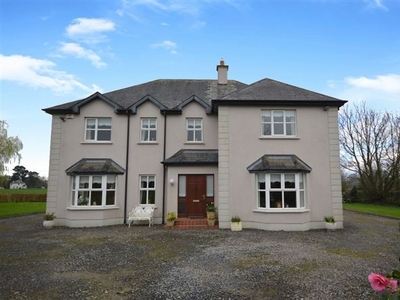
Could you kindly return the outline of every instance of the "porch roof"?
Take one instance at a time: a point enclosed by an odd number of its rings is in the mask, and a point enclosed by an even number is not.
[[[124,174],[126,170],[111,159],[107,158],[84,158],[79,161],[70,167],[66,169],[66,173],[69,175],[92,174]]]
[[[250,173],[261,172],[273,173],[274,172],[311,172],[312,168],[299,158],[295,155],[266,154],[265,154],[249,166],[247,169]]]
[[[181,149],[176,153],[162,162],[165,166],[199,165],[218,165],[218,150],[214,149]]]

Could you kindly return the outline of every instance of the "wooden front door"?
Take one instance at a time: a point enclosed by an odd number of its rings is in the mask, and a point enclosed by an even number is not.
[[[206,202],[206,183],[207,183],[205,175],[186,175],[186,187],[187,195],[186,193],[187,215],[189,217],[196,218],[205,217],[206,213],[205,214]]]

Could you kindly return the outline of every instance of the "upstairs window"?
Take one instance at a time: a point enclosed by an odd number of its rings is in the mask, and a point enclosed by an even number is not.
[[[152,142],[156,141],[157,125],[157,119],[155,118],[142,118],[141,121],[141,142]]]
[[[262,136],[296,136],[296,114],[295,110],[262,110]]]
[[[187,142],[202,142],[203,140],[203,124],[202,120],[203,119],[197,118],[186,119]]]
[[[86,118],[85,121],[85,141],[111,141],[111,118]]]

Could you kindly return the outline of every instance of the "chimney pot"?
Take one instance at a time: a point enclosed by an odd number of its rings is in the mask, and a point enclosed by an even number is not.
[[[227,74],[229,66],[227,64],[226,66],[223,58],[221,58],[219,66],[218,64],[216,69],[218,73],[218,84],[225,85],[228,83],[228,79]]]

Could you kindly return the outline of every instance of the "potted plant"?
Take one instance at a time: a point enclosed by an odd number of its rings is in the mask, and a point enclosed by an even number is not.
[[[214,226],[215,224],[215,220],[216,222],[215,218],[215,214],[213,215],[211,215],[207,217],[207,221],[209,226]]]
[[[43,225],[46,229],[50,229],[53,228],[54,224],[54,219],[56,218],[54,214],[55,213],[46,213],[43,218],[44,218]]]
[[[234,231],[241,231],[242,229],[242,222],[240,217],[239,216],[235,216],[231,218],[231,230]]]
[[[333,216],[326,216],[324,217],[325,223],[325,225],[326,229],[331,230],[335,230],[337,226],[337,225]]]
[[[215,207],[214,202],[210,202],[212,203],[208,203],[206,204],[206,208],[207,220],[211,219],[210,220],[214,219],[215,220],[216,216],[215,218],[216,206]]]
[[[167,220],[166,225],[169,226],[174,226],[175,222],[175,221],[177,218],[177,216],[175,212],[168,212],[167,215],[166,222]]]

